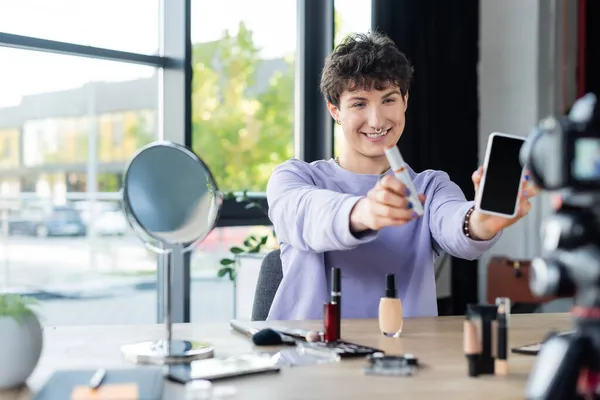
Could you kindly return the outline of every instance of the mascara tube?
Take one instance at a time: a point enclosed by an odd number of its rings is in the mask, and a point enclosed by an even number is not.
[[[406,187],[410,193],[407,197],[410,202],[411,202],[413,211],[419,216],[423,216],[424,212],[423,206],[411,178],[406,165],[400,152],[397,146],[395,145],[385,148],[385,154],[396,178],[400,180]]]

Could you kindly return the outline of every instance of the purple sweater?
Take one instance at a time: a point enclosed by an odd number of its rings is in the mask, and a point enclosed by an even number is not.
[[[277,167],[267,184],[267,197],[269,205],[269,214],[280,244],[283,269],[283,278],[274,299],[268,318],[272,320],[323,319],[323,303],[330,300],[330,267],[340,267],[342,279],[342,318],[377,318],[379,299],[384,295],[386,273],[395,273],[398,296],[403,302],[404,317],[438,316],[434,263],[441,250],[462,259],[476,259],[499,239],[500,233],[488,241],[476,241],[466,237],[462,231],[464,216],[473,203],[466,200],[461,190],[444,172],[429,170],[417,174],[409,168],[416,190],[426,195],[425,214],[420,218],[400,227],[390,227],[356,238],[350,231],[349,214],[355,203],[377,183],[380,175],[353,173],[338,166],[333,159],[308,163],[293,158]]]

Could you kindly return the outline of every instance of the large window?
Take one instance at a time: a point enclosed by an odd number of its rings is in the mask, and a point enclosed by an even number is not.
[[[159,0],[0,0],[0,28],[1,32],[77,44],[145,54],[156,54],[159,47]]]
[[[162,321],[164,308],[164,260],[147,251],[125,224],[118,203],[125,165],[137,148],[157,138],[189,144],[208,165],[226,199],[218,226],[191,255],[190,267],[173,270],[178,286],[172,295],[177,321],[227,320],[240,305],[240,282],[231,282],[237,275],[230,262],[239,248],[249,252],[247,261],[256,265],[255,250],[262,254],[278,246],[265,213],[264,190],[275,167],[294,156],[295,103],[296,69],[316,68],[309,57],[298,60],[297,43],[305,43],[311,26],[298,28],[297,0],[226,0],[219,2],[200,0],[146,0],[116,1],[38,0],[0,1],[0,160],[0,290],[33,294],[41,300],[43,320],[47,325],[127,323]],[[368,29],[370,9],[350,0],[336,0],[336,22],[349,31]],[[315,147],[314,135],[306,131],[300,140]],[[191,290],[191,305],[186,304],[188,283]],[[192,66],[193,79],[190,84],[187,65]],[[349,21],[361,19],[364,29]],[[252,200],[260,207],[247,208]],[[191,55],[185,45],[191,39]]]
[[[169,2],[170,10],[159,18],[159,0],[118,2],[61,0],[53,1],[25,0],[17,2],[0,0],[0,165],[0,293],[13,292],[38,298],[42,324],[48,325],[153,323],[157,321],[157,287],[161,287],[157,271],[157,257],[147,249],[130,229],[122,214],[119,192],[127,162],[140,147],[160,137],[165,132],[181,131],[167,127],[165,120],[183,122],[183,107],[172,108],[170,98],[182,99],[185,89],[183,75],[183,51],[162,48],[169,57],[159,55],[159,31],[185,42],[183,1]],[[169,77],[170,87],[161,92],[161,79]],[[185,135],[182,130],[177,138],[165,137],[182,143]],[[162,118],[159,111],[172,118]]]
[[[192,4],[193,88],[192,102],[193,116],[192,147],[206,162],[214,175],[220,190],[226,193],[228,199],[223,207],[222,220],[230,219],[232,212],[238,212],[236,224],[248,225],[248,218],[263,219],[255,222],[268,224],[268,220],[258,209],[244,210],[245,203],[237,203],[230,198],[246,190],[258,194],[265,191],[267,182],[275,166],[294,156],[294,75],[297,35],[297,5],[295,0],[232,0],[214,1],[194,0]],[[271,248],[275,241],[268,226],[229,226],[216,228],[201,247],[192,256],[192,319],[197,320],[209,312],[212,319],[226,320],[232,317],[235,306],[230,274],[225,272],[221,259],[231,259],[230,247],[243,247],[250,235],[259,239],[270,236],[263,250]],[[193,289],[210,280],[212,297],[226,295],[227,301],[210,301],[206,291]]]
[[[157,137],[157,71],[151,67],[22,50],[0,48],[0,86],[4,89],[0,94],[0,207],[2,225],[0,267],[0,286],[42,298],[42,315],[48,324],[63,324],[152,322],[156,320],[156,291],[141,289],[156,281],[156,257],[149,253],[129,229],[121,213],[118,192],[126,162],[138,148]]]

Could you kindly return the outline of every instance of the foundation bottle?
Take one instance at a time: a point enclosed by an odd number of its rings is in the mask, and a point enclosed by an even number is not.
[[[403,313],[401,300],[397,296],[397,292],[394,274],[387,274],[386,279],[385,296],[380,299],[379,308],[379,328],[383,335],[390,337],[399,337],[402,331],[403,319]]]

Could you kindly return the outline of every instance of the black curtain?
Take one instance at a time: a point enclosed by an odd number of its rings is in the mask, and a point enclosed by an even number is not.
[[[600,16],[600,1],[588,0],[585,3],[585,50],[585,93],[592,92],[600,97],[600,25],[597,21]]]
[[[479,33],[479,0],[372,0],[372,28],[387,34],[409,58],[415,68],[414,79],[409,94],[406,127],[399,146],[405,159],[414,170],[437,169],[447,172],[453,181],[459,185],[468,199],[473,199],[474,193],[471,176],[478,166],[478,125],[479,111],[477,66],[479,57],[478,41]],[[478,262],[452,258],[452,295],[450,309],[440,310],[440,314],[465,314],[466,304],[478,301]]]

